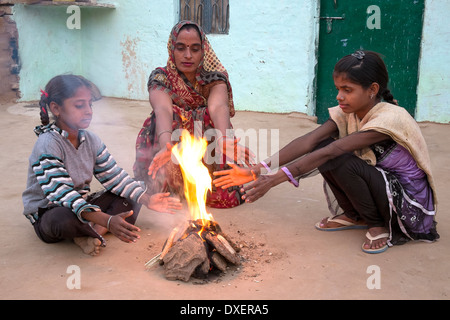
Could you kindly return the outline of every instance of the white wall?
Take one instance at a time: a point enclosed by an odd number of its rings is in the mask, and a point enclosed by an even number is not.
[[[422,40],[421,57],[419,68],[419,80],[417,92],[418,96],[416,114],[416,120],[421,121],[427,120],[437,122],[450,123],[450,39],[448,15],[450,12],[450,1],[440,0],[426,0]]]
[[[81,30],[69,30],[66,26],[67,14],[64,7],[45,7],[16,5],[13,17],[16,21],[19,34],[19,57],[21,62],[20,89],[23,101],[39,99],[39,91],[53,75],[70,72],[82,74],[98,85],[105,96],[143,100],[149,99],[146,84],[149,74],[154,68],[165,65],[167,60],[166,45],[171,28],[178,20],[178,0],[162,2],[158,0],[114,1],[98,0],[98,2],[110,2],[116,5],[116,9],[81,8]],[[236,109],[279,113],[297,111],[312,115],[314,111],[314,82],[316,61],[318,1],[307,0],[252,1],[251,0],[230,1],[230,29],[228,35],[208,35],[209,39],[219,58],[228,70],[234,94]],[[447,14],[450,10],[450,2],[442,0],[426,0],[418,92],[417,121],[450,122],[449,99],[450,83],[450,39],[448,31]]]

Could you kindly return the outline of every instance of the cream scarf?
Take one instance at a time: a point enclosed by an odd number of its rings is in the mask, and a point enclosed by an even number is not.
[[[339,132],[339,139],[355,132],[373,130],[390,136],[393,140],[407,149],[415,160],[418,166],[426,173],[430,187],[432,188],[433,192],[435,207],[437,203],[437,199],[435,187],[431,169],[431,164],[427,146],[418,124],[404,108],[385,102],[380,102],[369,111],[361,121],[354,113],[346,114],[338,107],[329,108],[330,118],[337,124]],[[370,148],[366,148],[355,151],[356,155],[371,165],[376,165],[376,159],[374,154]]]

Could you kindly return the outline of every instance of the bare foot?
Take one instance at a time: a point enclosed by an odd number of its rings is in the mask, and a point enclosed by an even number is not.
[[[364,245],[363,244],[364,249],[380,249],[387,245],[387,243],[388,237],[383,237],[379,239],[375,240],[371,240],[366,237]],[[372,237],[376,237],[384,233],[389,234],[386,228],[382,227],[374,227],[367,230]]]
[[[99,239],[91,237],[85,236],[87,237],[77,237],[73,239],[75,244],[76,244],[82,249],[85,254],[88,254],[94,256],[98,254],[100,250],[101,242]]]
[[[108,232],[107,228],[104,227],[98,224],[93,224],[93,226],[92,226],[97,233],[102,236],[106,234]]]

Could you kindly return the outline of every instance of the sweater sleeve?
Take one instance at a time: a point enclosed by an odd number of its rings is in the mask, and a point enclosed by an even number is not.
[[[88,222],[80,216],[84,210],[90,210],[95,211],[99,210],[99,206],[92,205],[85,201],[81,194],[74,189],[74,184],[64,165],[63,160],[58,157],[51,154],[41,154],[37,161],[32,164],[32,168],[36,176],[38,182],[48,200],[56,205],[66,207],[72,210],[82,222]]]
[[[130,177],[122,168],[118,166],[116,162],[104,144],[102,144],[97,154],[95,163],[94,174],[100,183],[108,190],[117,195],[137,202],[141,196],[146,192],[145,187]]]

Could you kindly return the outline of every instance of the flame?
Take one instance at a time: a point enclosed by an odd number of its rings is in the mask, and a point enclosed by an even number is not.
[[[211,214],[207,213],[205,204],[208,190],[211,190],[212,180],[209,174],[208,170],[202,162],[202,160],[207,148],[207,143],[206,139],[191,136],[187,130],[183,130],[180,142],[172,148],[172,153],[178,161],[183,175],[185,195],[190,213],[191,220],[195,221],[201,219],[203,226],[207,225],[207,220],[214,220]],[[200,235],[202,230],[198,231]]]

